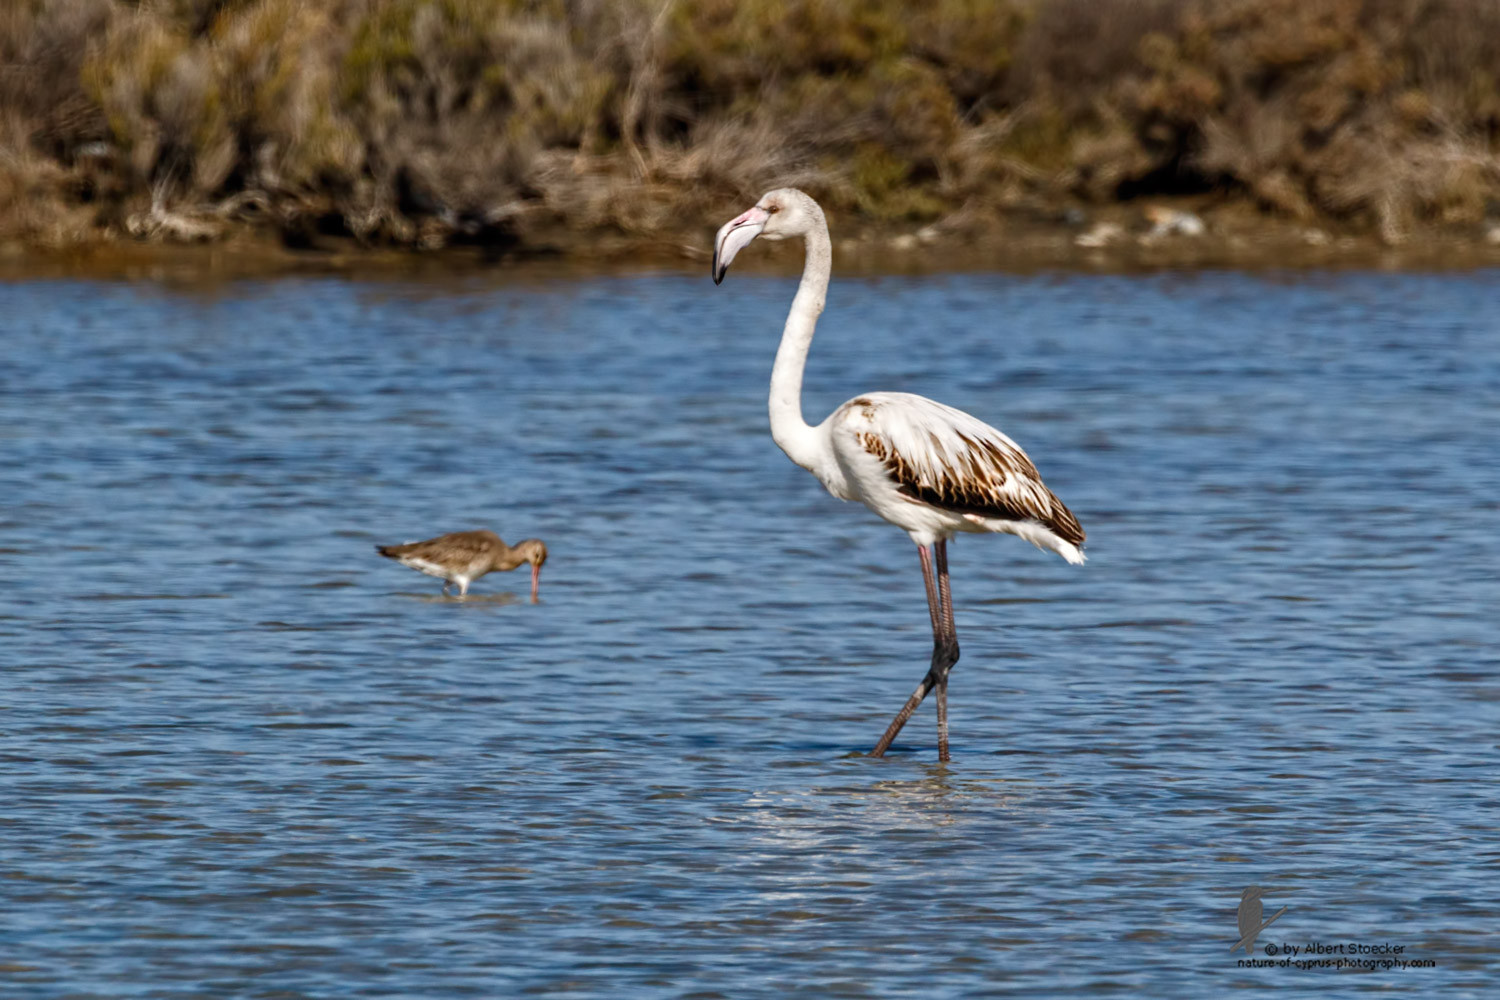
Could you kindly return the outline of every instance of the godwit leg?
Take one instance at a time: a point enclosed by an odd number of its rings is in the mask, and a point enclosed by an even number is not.
[[[441,594],[445,597],[450,596],[450,581],[444,578]]]
[[[926,546],[919,546],[919,556],[921,561],[933,630],[934,646],[931,666],[928,672],[871,752],[871,756],[881,757],[930,690],[946,680],[947,672],[958,657],[957,640],[945,637],[938,585],[934,578],[932,554]],[[945,543],[939,542],[937,547],[944,569],[946,565]],[[946,749],[945,740],[939,749]]]

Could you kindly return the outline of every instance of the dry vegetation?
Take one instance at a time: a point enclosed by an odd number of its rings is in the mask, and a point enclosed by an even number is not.
[[[796,183],[849,216],[884,224],[985,226],[1017,211],[1186,194],[1246,206],[1290,220],[1368,229],[1394,241],[1417,226],[1477,224],[1500,202],[1500,4],[1482,0],[934,0],[917,6],[898,0],[9,0],[0,6],[0,237],[59,247],[110,237],[212,239],[251,221],[300,246],[332,233],[386,245],[530,244],[563,228],[651,240],[693,230],[771,184]]]

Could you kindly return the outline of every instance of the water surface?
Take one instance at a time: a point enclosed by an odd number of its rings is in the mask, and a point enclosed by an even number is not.
[[[961,537],[950,547],[962,657],[951,682],[954,763],[937,765],[932,708],[924,706],[884,761],[862,757],[924,672],[931,641],[916,552],[902,533],[825,493],[770,442],[763,397],[791,281],[741,273],[716,290],[704,275],[647,274],[536,282],[489,277],[409,284],[316,279],[228,284],[207,292],[69,280],[0,285],[0,671],[0,986],[13,997],[1183,996],[1262,990],[1279,994],[1494,996],[1500,897],[1496,827],[1500,344],[1494,274],[1329,276],[965,276],[835,281],[806,382],[811,420],[862,390],[919,391],[982,416],[1021,442],[1088,530],[1089,565],[1075,569],[1012,538]],[[549,543],[540,605],[526,604],[526,573],[492,574],[463,602],[438,599],[439,583],[376,557],[371,545],[480,526]],[[1256,943],[1393,943],[1434,968],[1353,971],[1237,967],[1235,906],[1252,883],[1283,916]]]

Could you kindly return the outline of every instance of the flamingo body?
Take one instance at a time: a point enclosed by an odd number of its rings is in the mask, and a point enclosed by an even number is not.
[[[1011,533],[1074,564],[1084,563],[1084,532],[1073,514],[1045,484],[1025,452],[1002,432],[967,413],[918,395],[893,392],[866,393],[847,401],[816,427],[806,424],[801,412],[801,384],[808,354],[831,276],[831,245],[824,213],[814,200],[800,190],[785,188],[765,193],[755,206],[723,225],[716,236],[712,275],[719,284],[736,254],[759,236],[774,240],[801,237],[807,247],[803,275],[789,312],[772,371],[769,409],[772,437],[792,461],[813,473],[834,497],[863,503],[883,519],[905,530],[919,548],[934,636],[933,665],[871,753],[880,757],[930,689],[937,692],[940,761],[949,759],[946,701],[947,677],[959,654],[948,579],[946,542],[958,532]]]
[[[843,404],[817,429],[827,437],[837,475],[824,483],[836,497],[862,502],[883,519],[905,530],[917,545],[929,545],[960,532],[1014,534],[1077,565],[1086,559],[1079,547],[1085,538],[1075,518],[1043,482],[1024,450],[1002,432],[964,412],[919,395],[891,392],[866,393]]]

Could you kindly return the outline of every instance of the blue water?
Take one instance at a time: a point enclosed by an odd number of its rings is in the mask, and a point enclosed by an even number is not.
[[[536,279],[522,272],[411,284],[319,278],[197,288],[59,281],[0,284],[0,994],[9,997],[346,997],[1205,996],[1244,991],[1310,996],[1496,996],[1499,912],[1500,622],[1500,328],[1496,274],[837,277],[808,371],[806,411],[814,421],[860,390],[920,391],[988,419],[1021,442],[1088,531],[1089,565],[1075,569],[1012,538],[961,537],[950,548],[962,657],[951,682],[954,763],[937,765],[932,707],[924,705],[885,760],[863,756],[925,671],[931,641],[916,551],[900,531],[828,496],[769,441],[763,397],[791,281],[739,273],[716,290],[703,273]],[[540,605],[527,604],[525,571],[481,579],[466,602],[439,599],[439,583],[376,556],[371,545],[478,527],[548,542]],[[1264,887],[1265,916],[1288,908],[1255,944],[1388,944],[1431,967],[1355,970],[1239,967],[1235,908],[1248,885]]]

